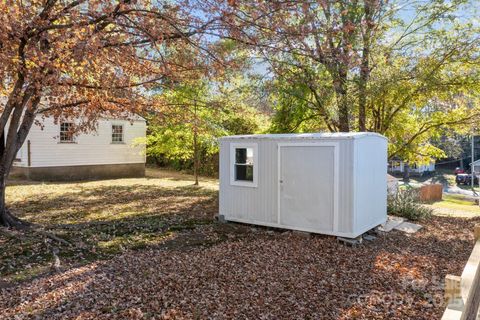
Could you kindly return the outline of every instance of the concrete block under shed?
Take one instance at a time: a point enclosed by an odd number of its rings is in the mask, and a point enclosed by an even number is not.
[[[363,243],[363,239],[361,236],[356,238],[351,238],[337,237],[337,242],[339,242],[343,244],[351,246],[355,246],[359,245]]]

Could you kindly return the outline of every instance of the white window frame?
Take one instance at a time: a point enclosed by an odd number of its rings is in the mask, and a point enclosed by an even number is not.
[[[230,185],[236,186],[251,187],[258,187],[258,143],[231,143],[230,146]],[[237,148],[249,148],[253,149],[253,181],[236,180],[235,177],[235,152]]]
[[[59,123],[59,138],[58,142],[61,143],[67,144],[72,143],[76,143],[75,135],[72,132],[71,139],[72,140],[62,140],[62,124],[68,123],[72,125],[73,126],[75,126],[75,123],[72,121],[63,121]]]
[[[125,144],[125,125],[122,123],[111,123],[111,144]],[[114,126],[118,126],[122,127],[122,141],[114,141],[113,138],[113,133],[114,135],[113,128]]]

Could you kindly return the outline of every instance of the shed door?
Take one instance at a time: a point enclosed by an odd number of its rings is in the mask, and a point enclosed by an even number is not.
[[[279,223],[282,225],[315,231],[332,231],[334,223],[334,212],[335,166],[335,146],[307,146],[303,145],[299,146],[280,146],[280,150],[279,154],[280,158],[279,205]]]

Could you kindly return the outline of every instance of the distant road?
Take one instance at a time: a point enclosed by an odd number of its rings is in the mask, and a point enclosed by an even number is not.
[[[461,194],[474,197],[475,196],[479,197],[478,196],[478,193],[475,195],[472,190],[466,190],[459,187],[455,185],[456,186],[445,186],[444,184],[444,191],[445,193],[456,194]]]

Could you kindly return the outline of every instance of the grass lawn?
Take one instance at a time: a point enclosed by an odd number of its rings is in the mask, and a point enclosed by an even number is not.
[[[460,194],[444,193],[443,196],[443,200],[427,205],[433,208],[436,215],[461,217],[468,218],[480,216],[480,207],[472,201],[471,197]],[[449,170],[437,170],[431,176],[417,177],[415,176],[411,177],[410,181],[407,186],[400,180],[400,188],[402,189],[411,187],[414,188],[419,188],[425,183],[439,183],[445,186],[452,187],[456,186],[461,189],[467,190],[471,190],[471,186],[457,185],[455,181],[455,175]],[[476,186],[475,190],[480,193],[480,188]]]
[[[44,226],[46,230],[72,243],[72,246],[65,246],[35,234],[28,234],[0,229],[0,245],[11,249],[0,251],[0,276],[7,280],[22,280],[50,270],[53,259],[53,250],[59,249],[59,257],[62,264],[75,264],[109,258],[128,249],[137,249],[165,242],[177,232],[184,229],[191,229],[198,225],[214,223],[212,219],[217,209],[216,199],[217,189],[217,181],[210,179],[203,179],[200,187],[194,187],[191,177],[172,172],[147,169],[147,179],[124,179],[71,183],[37,183],[25,181],[11,181],[7,191],[7,201],[9,205],[18,216],[31,222]]]
[[[8,201],[19,217],[44,226],[46,230],[70,242],[70,246],[58,243],[41,234],[0,229],[0,319],[209,319],[435,319],[440,317],[444,309],[443,280],[446,274],[460,275],[473,247],[472,228],[480,219],[440,216],[420,222],[424,227],[420,232],[410,235],[395,231],[353,248],[339,244],[334,237],[318,235],[305,236],[293,232],[235,224],[219,224],[212,219],[217,210],[217,180],[202,179],[200,187],[194,187],[192,177],[168,171],[148,170],[147,178],[71,183],[34,183],[12,180],[8,189]]]
[[[462,195],[450,194],[443,194],[443,199],[430,205],[434,210],[435,214],[439,215],[461,217],[469,218],[470,217],[480,217],[480,208],[475,202],[468,198]]]

